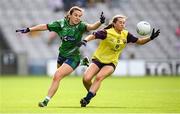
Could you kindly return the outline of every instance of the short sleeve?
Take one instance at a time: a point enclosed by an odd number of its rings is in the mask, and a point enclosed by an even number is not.
[[[105,30],[100,30],[96,32],[93,32],[93,36],[94,35],[96,39],[105,39],[107,36],[107,31]]]
[[[85,22],[81,22],[79,26],[79,30],[83,32],[85,32],[87,29],[87,23]]]
[[[58,21],[54,21],[52,22],[47,24],[47,27],[49,31],[51,31],[58,32],[61,28],[60,22]]]
[[[128,31],[127,39],[127,43],[135,43],[138,39],[138,38],[134,36],[130,33]]]

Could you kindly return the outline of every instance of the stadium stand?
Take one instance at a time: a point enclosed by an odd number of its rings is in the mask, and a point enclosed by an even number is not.
[[[105,14],[108,20],[113,16],[121,13],[128,16],[127,27],[130,32],[136,35],[136,25],[139,21],[144,20],[149,21],[153,27],[161,29],[161,33],[159,37],[154,41],[146,45],[142,46],[131,45],[131,44],[127,46],[123,53],[122,58],[127,59],[133,53],[136,59],[170,59],[168,58],[174,59],[178,59],[180,54],[175,47],[175,43],[180,41],[174,33],[176,27],[180,22],[180,17],[179,13],[180,9],[180,0],[126,0],[128,1],[122,0],[117,1],[119,5],[111,6],[105,3],[99,3],[94,5],[96,6],[89,8],[85,8],[85,13],[84,18],[87,22],[91,23],[98,20],[97,14],[98,16],[102,10]],[[49,23],[50,21],[58,19],[63,17],[65,12],[61,11],[54,13],[48,6],[48,0],[36,0],[32,2],[31,0],[0,0],[0,18],[1,22],[0,25],[4,34],[8,43],[11,49],[15,52],[27,52],[30,61],[39,59],[41,60],[45,60],[57,57],[58,52],[57,51],[59,44],[55,43],[51,46],[47,46],[47,41],[49,32],[44,32],[36,33],[35,36],[31,35],[23,35],[15,33],[15,29],[25,27],[27,27],[42,23]],[[84,53],[89,55],[90,57],[96,46],[97,41],[96,43],[89,43],[88,48]]]

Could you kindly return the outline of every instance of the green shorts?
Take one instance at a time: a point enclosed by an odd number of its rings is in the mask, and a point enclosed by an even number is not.
[[[78,66],[80,63],[80,58],[75,56],[76,57],[64,57],[59,54],[57,62],[60,66],[61,65],[64,63],[68,64],[70,66],[75,70]],[[79,59],[78,60],[78,58],[79,58]]]

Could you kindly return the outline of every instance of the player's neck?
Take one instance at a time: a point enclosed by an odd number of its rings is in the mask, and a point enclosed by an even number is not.
[[[76,24],[72,23],[72,21],[69,21],[69,25],[73,26],[74,25]]]
[[[79,24],[80,23],[76,24],[71,21],[69,21],[69,25],[71,26],[75,26]]]
[[[118,30],[114,28],[114,29],[118,34],[122,34],[121,33],[122,30]]]

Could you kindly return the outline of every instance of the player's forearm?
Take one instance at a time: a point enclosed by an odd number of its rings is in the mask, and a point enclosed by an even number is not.
[[[86,40],[88,42],[95,39],[95,36],[93,35],[89,35],[83,40]]]
[[[29,28],[31,32],[32,31],[43,31],[48,29],[47,26],[47,24],[40,24]]]
[[[95,30],[101,26],[101,22],[99,21],[95,22],[94,24],[90,24],[87,28],[89,30]]]
[[[138,38],[137,42],[136,43],[136,44],[140,44],[141,45],[145,44],[150,41],[152,40],[148,37],[143,37],[145,38]]]

